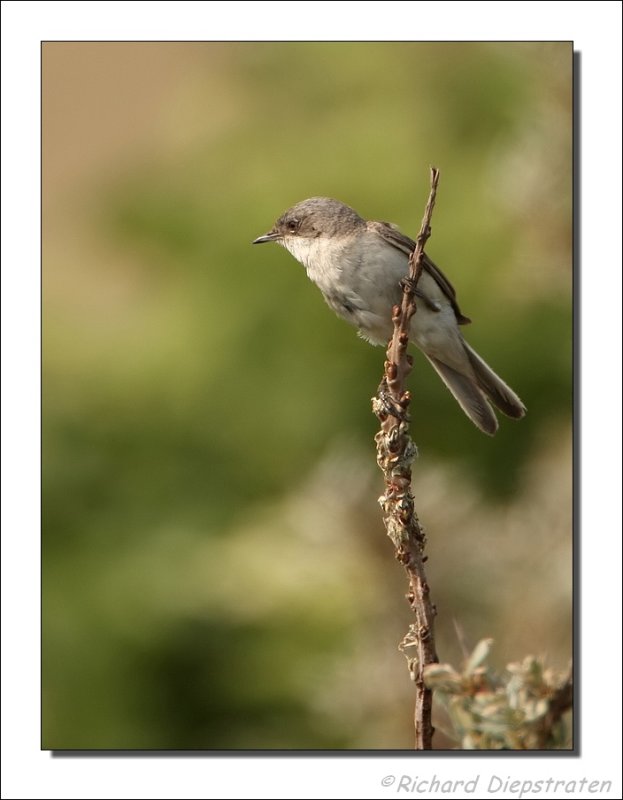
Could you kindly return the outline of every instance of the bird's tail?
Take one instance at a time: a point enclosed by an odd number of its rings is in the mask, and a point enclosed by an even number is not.
[[[463,342],[467,354],[479,386],[488,398],[498,409],[511,418],[520,419],[526,414],[526,408],[518,396],[484,361],[467,343]]]
[[[473,373],[473,377],[463,374],[428,354],[428,359],[470,420],[482,431],[489,435],[494,435],[499,426],[490,402],[506,415],[517,419],[523,417],[526,411],[525,407],[519,398],[493,371],[475,352],[467,343],[463,342]]]

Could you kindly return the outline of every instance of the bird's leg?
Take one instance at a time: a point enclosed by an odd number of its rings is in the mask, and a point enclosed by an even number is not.
[[[441,311],[441,305],[436,301],[432,300],[419,289],[418,289],[413,280],[410,276],[405,276],[400,282],[401,289],[415,295],[418,299],[422,300],[428,309],[435,312]]]

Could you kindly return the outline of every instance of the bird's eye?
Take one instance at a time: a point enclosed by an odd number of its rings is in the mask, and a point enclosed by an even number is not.
[[[287,221],[286,225],[289,231],[295,231],[298,229],[299,225],[299,220],[294,218]]]

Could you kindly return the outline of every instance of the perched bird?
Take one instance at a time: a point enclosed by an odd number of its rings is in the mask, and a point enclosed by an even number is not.
[[[360,336],[375,345],[386,344],[393,334],[392,307],[402,301],[401,280],[407,276],[409,255],[415,248],[415,242],[390,223],[364,220],[354,209],[335,199],[315,197],[298,203],[283,214],[268,233],[254,240],[253,244],[276,242],[285,247],[306,269],[308,277],[318,286],[329,306],[341,317],[358,328]],[[510,417],[518,419],[524,416],[526,410],[521,400],[465,341],[459,327],[472,321],[460,311],[453,286],[437,266],[425,255],[416,293],[417,310],[411,321],[410,338],[425,355],[472,422],[483,432],[493,436],[499,425],[490,403]]]

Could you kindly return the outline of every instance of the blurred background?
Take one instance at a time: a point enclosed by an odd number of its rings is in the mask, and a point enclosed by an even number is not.
[[[43,44],[43,748],[127,749],[411,748],[413,688],[399,644],[412,620],[405,598],[407,582],[385,534],[377,499],[383,490],[373,440],[378,425],[369,405],[382,373],[384,350],[368,345],[330,311],[300,265],[279,246],[250,247],[287,207],[313,194],[337,197],[368,218],[390,220],[415,236],[428,194],[429,164],[441,168],[440,188],[427,252],[449,276],[472,323],[467,339],[522,397],[530,413],[519,423],[504,419],[493,440],[476,431],[421,355],[412,374],[413,434],[420,451],[412,479],[418,513],[428,533],[428,578],[438,611],[437,648],[441,660],[459,666],[463,657],[456,626],[469,646],[493,636],[492,664],[498,669],[531,653],[564,670],[571,656],[572,624],[571,304],[572,294],[572,137],[571,44],[565,43],[58,43]],[[436,747],[453,747],[439,713]]]

